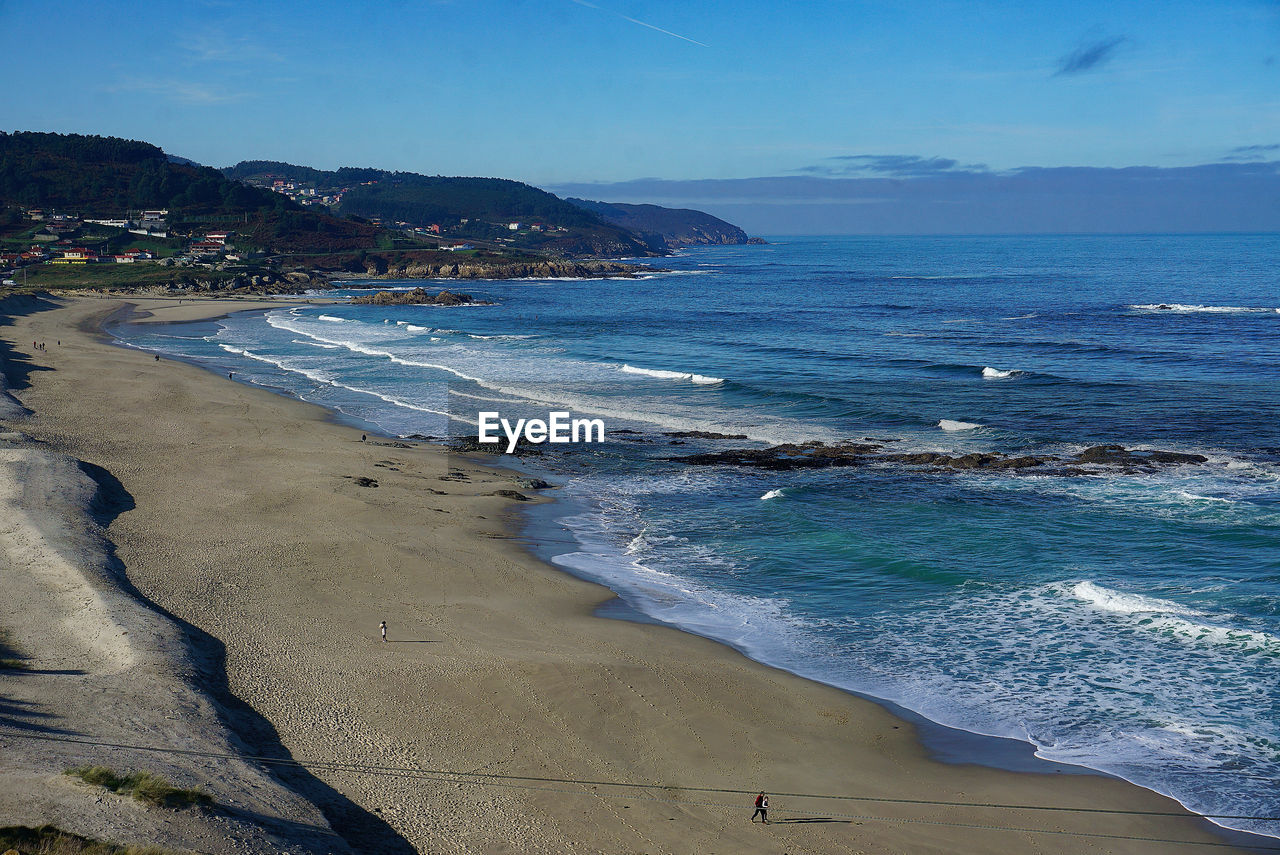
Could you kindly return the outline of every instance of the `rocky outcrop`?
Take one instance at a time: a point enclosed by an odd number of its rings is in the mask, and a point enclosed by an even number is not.
[[[327,289],[331,287],[327,279],[321,275],[303,271],[283,273],[264,271],[223,276],[210,275],[204,271],[184,272],[179,268],[171,281],[152,284],[88,289],[94,293],[126,294],[148,296],[168,296],[186,294],[286,295],[298,294],[311,290]]]
[[[586,279],[610,277],[630,278],[655,272],[656,268],[608,261],[572,261],[472,262],[464,261],[456,263],[410,262],[402,264],[388,263],[385,259],[371,257],[366,260],[366,277],[371,278],[402,279],[427,279],[446,278],[469,279],[576,278]]]
[[[453,306],[473,304],[490,305],[486,302],[474,300],[471,295],[443,290],[434,295],[419,287],[408,291],[380,291],[374,294],[358,296],[351,299],[351,303],[385,306],[400,305],[422,305]]]
[[[1080,462],[1102,464],[1128,466],[1141,466],[1155,464],[1173,464],[1190,463],[1197,464],[1207,462],[1207,458],[1201,455],[1157,450],[1127,450],[1121,445],[1100,445],[1091,447],[1082,452],[1077,458]]]
[[[1208,461],[1203,455],[1157,450],[1128,450],[1119,445],[1102,445],[1089,448],[1074,457],[1051,455],[1008,455],[997,452],[976,452],[960,455],[932,452],[904,453],[885,452],[883,445],[854,443],[831,445],[812,442],[802,445],[786,444],[760,449],[735,449],[668,458],[673,461],[690,465],[731,465],[778,471],[859,466],[877,463],[897,463],[940,471],[976,470],[1017,471],[1034,469],[1045,474],[1083,475],[1101,471],[1119,471],[1125,473],[1149,472],[1172,465],[1198,465]]]

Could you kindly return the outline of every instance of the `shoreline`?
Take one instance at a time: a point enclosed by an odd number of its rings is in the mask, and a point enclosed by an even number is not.
[[[291,444],[274,445],[283,461],[258,449],[247,464],[192,437],[181,446],[219,454],[219,464],[237,469],[218,484],[226,497],[263,470],[307,475],[339,458],[346,467],[380,454],[404,457],[394,471],[439,481],[426,496],[393,485],[403,476],[373,469],[397,501],[375,500],[381,521],[360,507],[375,498],[327,473],[309,497],[337,491],[344,514],[326,513],[369,541],[385,541],[378,556],[400,566],[384,582],[403,586],[412,608],[432,615],[426,627],[446,629],[450,639],[423,638],[422,649],[446,645],[381,667],[402,669],[392,687],[355,680],[375,697],[351,704],[360,732],[386,731],[401,745],[430,741],[436,728],[389,720],[376,701],[388,695],[425,702],[442,692],[456,710],[441,712],[464,747],[436,745],[460,765],[443,767],[422,756],[409,761],[430,768],[519,767],[530,775],[543,770],[567,779],[667,781],[675,790],[721,783],[726,791],[756,787],[795,792],[878,791],[884,798],[929,797],[974,802],[1093,805],[1176,812],[1176,803],[1113,778],[1021,774],[936,763],[918,742],[915,727],[850,694],[748,660],[724,645],[663,625],[630,624],[594,617],[613,592],[528,557],[507,525],[511,504],[481,493],[511,476],[438,448],[349,447],[353,428],[334,423],[327,410],[249,385],[225,383],[210,371],[167,359],[154,366],[144,351],[76,341],[65,331],[62,340],[169,390],[185,402],[184,419],[231,404],[256,420],[262,442],[279,438],[260,430],[287,424],[313,452],[330,456],[320,463]],[[482,852],[509,845],[513,851],[554,851],[565,843],[618,851],[624,846],[683,852],[694,839],[743,851],[772,851],[781,844],[723,813],[750,803],[738,796],[710,811],[690,797],[667,809],[634,796],[622,809],[597,793],[581,792],[568,799],[531,794],[515,800],[488,795],[458,799],[461,829]],[[120,532],[107,528],[141,589],[193,612],[202,629],[227,642],[229,685],[279,729],[284,746],[302,756],[298,722],[313,720],[307,711],[279,708],[255,680],[264,669],[288,685],[311,656],[294,648],[285,666],[247,662],[233,631],[244,624],[194,608],[183,586],[206,579],[167,580],[153,553],[176,535],[130,526],[130,515],[160,517],[169,486],[141,452],[87,442],[73,424],[53,425],[47,442],[68,443],[67,434],[103,458],[116,458],[122,481],[137,481],[138,509],[120,517]],[[932,808],[945,822],[1018,826],[1022,832],[930,827],[898,806],[855,828],[857,846],[911,846],[913,851],[991,851],[1040,826],[1068,851],[1098,851],[1099,837],[1061,837],[1065,825],[1086,836],[1104,823],[1132,836],[1222,843],[1222,834],[1194,815],[1073,820],[1024,810],[1003,818],[965,808]],[[294,582],[319,572],[318,602],[292,590],[288,603],[362,635],[377,623],[332,617],[334,608],[351,608],[353,594],[376,596],[377,589],[343,577],[341,563],[318,570],[304,562],[287,568]],[[849,850],[850,828],[829,815],[849,805],[788,806],[777,798],[774,811],[829,817],[785,826],[786,845],[814,852]],[[417,847],[445,839],[402,811],[386,817],[385,804],[401,798],[393,788],[363,787],[330,775],[329,785],[385,818]],[[448,555],[425,586],[411,584],[428,552],[407,537],[427,500],[435,511],[466,515],[462,533],[432,529],[425,536]],[[48,377],[36,374],[18,396],[37,416],[57,408],[69,423],[77,418],[64,396],[40,391]],[[305,627],[269,598],[236,618],[278,620]],[[322,671],[338,659],[357,667],[377,651],[336,650],[328,643]],[[281,594],[281,587],[250,572],[235,578],[239,587]],[[1157,852],[1163,843],[1106,840],[1116,851]],[[490,828],[479,805],[498,806],[508,831]],[[338,754],[368,740],[349,733],[328,745]],[[72,301],[54,312],[88,319],[84,301]],[[208,539],[205,520],[183,518],[181,528]],[[504,756],[480,737],[512,743],[511,733],[524,737]],[[297,685],[295,695],[325,705],[315,685]],[[496,707],[505,721],[501,728],[476,719]],[[16,327],[50,324],[50,312],[15,322]],[[53,374],[76,374],[77,366],[55,363]],[[152,451],[176,447],[162,438],[151,442]],[[112,423],[143,428],[124,413]],[[432,693],[424,695],[419,680],[434,678]],[[108,389],[95,391],[95,400],[114,400]],[[109,347],[122,357],[108,360],[101,353]],[[668,810],[683,818],[669,827]],[[482,555],[478,564],[456,556]]]
[[[720,645],[755,663],[871,703],[915,729],[916,737],[933,761],[951,765],[977,765],[994,770],[1041,775],[1067,775],[1092,776],[1122,782],[1172,800],[1171,796],[1107,770],[1040,757],[1034,744],[1017,738],[974,731],[934,720],[895,701],[829,681],[815,675],[807,675],[754,656],[723,639],[650,616],[630,604],[607,584],[553,561],[555,556],[564,553],[547,545],[554,539],[542,536],[556,528],[563,511],[554,509],[563,502],[555,493],[535,496],[527,505],[511,507],[513,537],[522,542],[529,555],[549,569],[606,590],[608,596],[591,611],[597,617],[670,629]],[[508,458],[504,455],[468,455],[467,459],[484,467],[522,477],[556,478],[556,472],[539,468],[537,459]],[[1273,838],[1232,828],[1205,820],[1223,839],[1245,847],[1252,845],[1270,846]],[[382,428],[317,404],[333,423],[350,425],[393,442],[405,442],[400,436],[380,432]],[[291,392],[272,386],[244,383],[298,400]],[[575,540],[560,540],[570,552],[581,545]],[[190,363],[216,373],[216,369],[193,358]],[[265,311],[268,307],[247,307],[242,311]],[[1193,816],[1204,817],[1187,809]]]
[[[955,765],[976,764],[995,770],[1039,774],[1091,775],[1134,783],[1112,773],[1077,764],[1070,764],[1038,757],[1033,743],[969,730],[938,722],[888,699],[821,680],[754,657],[723,640],[646,615],[605,584],[555,563],[552,556],[563,553],[548,547],[549,538],[537,536],[556,525],[558,512],[551,509],[563,503],[554,493],[534,496],[526,506],[512,506],[512,538],[523,542],[530,556],[551,570],[605,589],[609,597],[593,609],[593,614],[602,618],[663,627],[717,643],[756,663],[873,703],[917,729],[922,744],[936,761]],[[555,477],[555,473],[538,468],[536,460],[521,460],[513,466],[505,455],[467,455],[467,459],[481,466],[517,476]],[[107,327],[117,322],[122,325],[213,321],[227,317],[230,313],[184,321],[153,315],[131,317],[131,306],[105,319],[101,327],[106,338],[114,338]],[[354,428],[389,442],[407,442],[401,437],[381,432],[377,426],[314,403],[323,412],[330,423]],[[243,385],[264,389],[300,403],[311,404],[278,387],[232,380]],[[178,360],[215,374],[216,369],[197,360],[162,353],[162,358]],[[268,311],[273,305],[236,308],[235,313]],[[540,509],[547,515],[546,520],[534,520]],[[302,302],[281,300],[284,305],[306,305]],[[132,347],[118,341],[110,342],[116,346]],[[1248,834],[1224,828],[1225,833]]]

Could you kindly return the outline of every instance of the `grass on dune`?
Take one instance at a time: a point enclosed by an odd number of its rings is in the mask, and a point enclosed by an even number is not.
[[[146,771],[128,771],[122,774],[104,766],[90,765],[67,770],[66,774],[80,779],[92,785],[101,786],[123,795],[129,795],[145,804],[162,807],[179,808],[210,805],[213,799],[200,789],[182,789],[174,786],[162,777]]]
[[[20,855],[175,855],[171,851],[155,847],[122,846],[95,840],[67,832],[50,825],[45,825],[37,828],[22,826],[0,827],[0,853],[16,852]]]

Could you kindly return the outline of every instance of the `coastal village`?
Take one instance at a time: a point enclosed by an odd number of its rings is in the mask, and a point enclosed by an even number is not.
[[[226,230],[204,231],[179,236],[171,234],[167,220],[169,212],[163,209],[143,211],[116,219],[95,218],[36,208],[22,210],[23,216],[36,230],[28,235],[31,242],[25,249],[8,249],[0,254],[0,275],[11,285],[24,268],[34,265],[74,266],[104,264],[128,264],[155,261],[169,265],[205,265],[211,267],[220,262],[239,262],[253,254],[239,249],[231,242],[234,233]]]
[[[100,218],[40,208],[22,209],[22,217],[31,227],[24,236],[0,245],[0,279],[6,285],[15,285],[25,269],[36,265],[72,266],[153,262],[166,266],[226,270],[229,266],[269,256],[267,250],[250,246],[232,229],[176,228],[168,221],[169,211],[162,209],[131,212],[119,218]],[[473,220],[461,217],[457,222],[419,225],[402,220],[388,225],[373,217],[370,224],[388,229],[423,248],[456,253],[477,250],[476,240],[448,239],[451,232],[465,229]],[[333,204],[340,200],[342,194],[315,196],[315,187],[304,187],[277,179],[270,189],[302,204]],[[567,233],[565,228],[545,224],[512,221],[490,224],[510,232]],[[500,238],[482,243],[515,244],[514,238]]]

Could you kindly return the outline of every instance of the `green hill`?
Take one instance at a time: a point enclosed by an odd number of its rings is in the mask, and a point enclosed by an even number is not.
[[[421,174],[346,167],[330,172],[275,161],[245,161],[222,171],[226,176],[264,188],[278,181],[295,184],[294,192],[314,194],[304,198],[329,199],[333,211],[387,224],[407,223],[411,227],[439,227],[441,237],[462,240],[477,240],[556,255],[589,255],[620,256],[652,254],[649,246],[635,234],[557,196],[518,181],[491,178],[426,176]]]
[[[172,162],[162,149],[146,143],[110,137],[32,132],[0,133],[0,206],[49,208],[83,217],[114,218],[147,209],[167,209],[170,228],[207,223],[236,223],[236,229],[260,247],[275,251],[298,252],[356,250],[376,246],[376,229],[369,225],[342,220],[323,212],[306,210],[282,195],[230,180],[218,170],[185,162]]]

